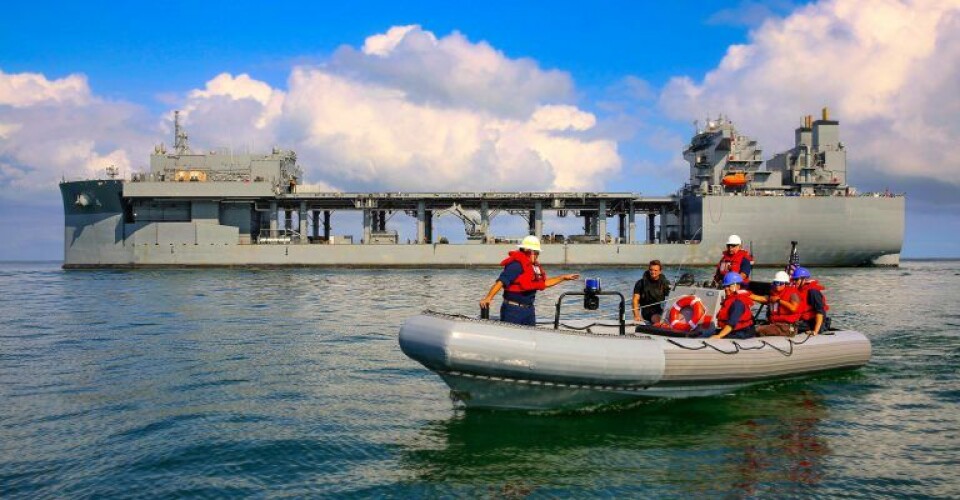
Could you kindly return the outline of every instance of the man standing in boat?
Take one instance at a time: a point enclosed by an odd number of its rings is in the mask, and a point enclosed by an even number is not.
[[[636,282],[633,293],[632,304],[634,321],[639,322],[641,317],[650,324],[660,323],[663,312],[663,304],[670,292],[670,281],[662,275],[662,266],[660,260],[653,260],[649,262],[648,269],[644,274],[641,279]]]
[[[742,241],[740,237],[734,234],[729,237],[726,244],[726,249],[723,254],[721,259],[717,265],[714,280],[714,284],[720,284],[726,275],[731,271],[739,274],[743,280],[744,286],[748,286],[750,275],[752,270],[753,258],[747,251],[742,248]]]
[[[725,297],[716,318],[720,330],[713,334],[710,338],[718,339],[722,338],[743,339],[752,338],[756,336],[751,309],[753,302],[750,298],[750,291],[740,289],[744,281],[738,272],[729,272],[724,277],[722,283],[725,293]]]
[[[534,303],[537,291],[546,289],[565,281],[580,279],[578,274],[567,274],[549,279],[539,263],[541,244],[538,237],[531,235],[524,238],[517,250],[509,252],[508,257],[500,263],[505,268],[480,303],[481,309],[488,309],[493,299],[500,290],[504,290],[500,316],[501,321],[524,325],[534,326],[536,322]]]
[[[803,267],[797,267],[793,272],[792,277],[800,295],[801,302],[799,314],[799,332],[807,332],[811,335],[817,335],[825,328],[829,328],[829,320],[825,314],[830,310],[823,293],[825,288],[812,278],[810,271]]]

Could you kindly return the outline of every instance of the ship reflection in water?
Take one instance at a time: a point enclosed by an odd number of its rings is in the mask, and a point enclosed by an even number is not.
[[[644,491],[649,496],[706,495],[729,495],[732,491],[748,497],[768,493],[774,488],[777,495],[803,494],[823,479],[830,447],[820,425],[828,413],[821,395],[785,383],[733,397],[647,402],[616,411],[535,416],[521,412],[465,411],[448,420],[434,422],[425,427],[415,446],[403,455],[402,465],[413,470],[419,480],[436,485],[442,494],[444,488],[462,492],[465,487],[481,495],[516,497],[557,494],[562,491],[596,494]]]

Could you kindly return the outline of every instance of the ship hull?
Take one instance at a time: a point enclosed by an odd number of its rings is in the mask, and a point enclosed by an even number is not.
[[[904,230],[904,197],[773,197],[709,196],[684,198],[679,205],[680,233],[694,237],[673,243],[544,244],[541,260],[544,264],[564,266],[638,266],[656,258],[668,265],[712,265],[717,261],[730,234],[740,235],[760,266],[780,266],[787,261],[791,241],[800,241],[804,266],[898,265]],[[497,265],[513,244],[262,244],[243,242],[237,227],[220,224],[215,220],[154,223],[132,222],[122,194],[123,181],[83,181],[60,184],[65,208],[64,268],[232,267],[241,266],[418,267],[464,267]]]

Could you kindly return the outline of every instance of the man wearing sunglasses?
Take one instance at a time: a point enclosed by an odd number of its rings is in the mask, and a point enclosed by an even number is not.
[[[735,272],[739,274],[743,280],[744,287],[748,286],[750,274],[752,270],[753,258],[747,251],[742,248],[742,241],[740,237],[734,234],[729,237],[726,244],[726,249],[723,254],[721,259],[717,265],[714,280],[714,284],[720,284],[728,272]]]
[[[578,274],[566,274],[553,278],[548,278],[538,261],[541,248],[540,239],[531,235],[524,238],[517,250],[509,252],[508,257],[500,263],[505,268],[480,303],[481,309],[487,309],[498,292],[504,290],[500,314],[501,321],[524,325],[535,326],[536,320],[534,304],[536,292],[556,285],[564,281],[580,279]]]
[[[798,289],[790,285],[790,277],[785,271],[778,271],[771,284],[770,296],[751,295],[751,299],[756,302],[768,304],[768,316],[769,324],[756,326],[757,336],[794,336],[797,332],[797,323],[800,319],[801,310],[801,299]]]

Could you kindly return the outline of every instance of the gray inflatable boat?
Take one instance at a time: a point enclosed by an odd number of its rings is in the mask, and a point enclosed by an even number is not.
[[[766,337],[744,340],[686,338],[652,333],[636,333],[623,329],[623,321],[594,322],[587,320],[565,321],[532,327],[428,311],[410,318],[402,325],[399,336],[400,347],[405,354],[439,375],[450,387],[452,396],[470,407],[546,410],[609,404],[643,398],[677,398],[725,394],[756,383],[807,375],[831,370],[859,368],[870,361],[871,343],[861,332],[846,330],[825,332],[818,336]],[[716,309],[718,291],[689,289],[685,292],[701,295]]]

